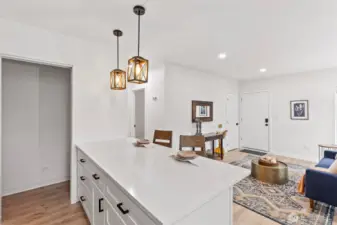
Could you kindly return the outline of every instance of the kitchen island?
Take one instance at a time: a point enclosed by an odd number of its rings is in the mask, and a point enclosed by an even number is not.
[[[248,170],[222,162],[201,157],[197,157],[190,163],[176,161],[171,157],[172,149],[157,145],[146,148],[134,147],[134,138],[122,138],[114,140],[81,144],[77,145],[78,179],[78,196],[90,221],[94,225],[186,225],[232,225],[232,215],[233,185],[250,174]]]

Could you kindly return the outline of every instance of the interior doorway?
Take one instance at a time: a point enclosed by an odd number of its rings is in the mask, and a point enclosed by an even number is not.
[[[264,151],[269,151],[269,141],[270,127],[269,104],[269,92],[265,91],[260,92],[244,93],[241,96],[241,109],[240,142],[241,148],[254,149]]]
[[[238,100],[238,96],[234,94],[228,94],[226,97],[226,125],[225,129],[228,130],[227,137],[226,137],[224,149],[228,151],[233,150],[239,148],[239,113]]]
[[[139,139],[144,139],[145,137],[145,89],[138,89],[140,90],[135,90],[133,91],[134,95],[134,137],[138,138]]]
[[[14,60],[6,59],[1,59],[2,82],[1,97],[2,113],[2,181],[2,191],[1,196],[6,196],[53,184],[68,181],[70,176],[71,132],[71,68],[64,68]]]

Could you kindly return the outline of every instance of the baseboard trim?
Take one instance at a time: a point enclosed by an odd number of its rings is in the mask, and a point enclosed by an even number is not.
[[[43,187],[59,183],[69,181],[70,179],[70,177],[65,177],[67,178],[60,179],[56,179],[48,181],[47,181],[43,183],[38,184],[31,187],[18,189],[14,190],[12,190],[5,192],[5,190],[2,194],[2,197],[9,196],[11,195],[20,193],[32,190]]]

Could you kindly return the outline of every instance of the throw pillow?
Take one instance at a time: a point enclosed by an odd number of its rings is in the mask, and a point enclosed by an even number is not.
[[[335,160],[330,166],[328,170],[329,172],[333,174],[337,174],[337,160]]]

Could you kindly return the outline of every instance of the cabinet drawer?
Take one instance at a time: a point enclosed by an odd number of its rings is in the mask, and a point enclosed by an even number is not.
[[[97,187],[102,193],[105,193],[106,184],[107,180],[107,178],[104,172],[103,172],[94,164],[90,162],[89,166],[89,170],[90,176],[89,176],[91,180]]]
[[[79,183],[78,193],[79,199],[86,214],[90,221],[91,223],[92,221],[92,200],[90,196],[91,196],[88,192],[84,185],[80,184]]]
[[[88,173],[87,175],[92,182],[99,188],[102,193],[106,192],[105,191],[106,175],[94,163],[84,154],[80,151],[78,149],[78,163],[83,166],[83,167]]]
[[[152,218],[152,216],[150,216],[145,212],[125,194],[119,188],[114,182],[114,181],[109,180],[106,187],[106,196],[107,200],[112,206],[115,212],[122,218],[126,225],[151,225],[162,224],[158,222],[157,222],[155,218]]]
[[[78,163],[84,167],[84,168],[89,169],[87,168],[90,161],[88,157],[79,150],[77,150],[77,159]]]
[[[87,187],[88,192],[91,193],[91,187],[92,189],[90,174],[82,165],[78,163],[78,185],[82,184],[83,185],[84,185],[86,189]],[[90,195],[90,199],[92,199],[91,197]]]

